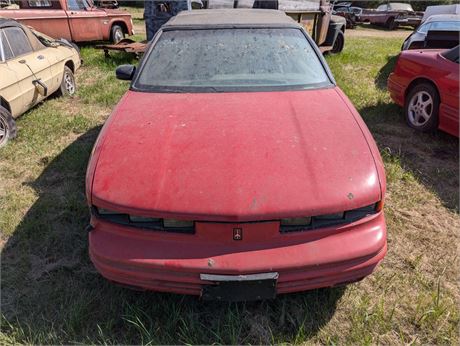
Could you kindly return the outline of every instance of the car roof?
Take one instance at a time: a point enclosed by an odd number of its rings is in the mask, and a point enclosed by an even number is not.
[[[442,21],[460,21],[460,15],[456,14],[437,14],[429,16],[425,22]]]
[[[291,18],[282,11],[277,10],[257,9],[203,9],[205,10],[185,11],[181,12],[166,23],[162,28],[181,27],[226,27],[230,26],[253,27],[292,27],[299,28],[300,26]]]
[[[9,18],[0,17],[0,28],[2,28],[12,26],[21,26],[21,24],[14,20]]]

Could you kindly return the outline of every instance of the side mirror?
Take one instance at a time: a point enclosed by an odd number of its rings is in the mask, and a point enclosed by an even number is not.
[[[132,65],[130,65],[124,64],[126,65],[121,65],[116,68],[116,78],[122,80],[132,80],[135,72],[136,71],[136,67]]]
[[[48,89],[46,85],[39,79],[37,79],[32,82],[36,89],[38,93],[44,97],[47,97],[48,93]]]

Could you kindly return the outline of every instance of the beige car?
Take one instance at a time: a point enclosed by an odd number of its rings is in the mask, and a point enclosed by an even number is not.
[[[81,64],[78,48],[65,40],[55,40],[34,31],[13,20],[0,18],[0,147],[6,144],[8,140],[16,135],[15,118],[22,114],[47,97],[54,94],[60,96],[73,95],[76,90],[74,74]]]

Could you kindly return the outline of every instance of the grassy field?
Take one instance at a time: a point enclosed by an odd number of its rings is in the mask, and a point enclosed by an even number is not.
[[[458,344],[459,313],[458,260],[457,253],[458,231],[460,227],[458,190],[459,160],[457,139],[441,133],[429,134],[416,133],[406,126],[400,109],[392,103],[385,89],[385,82],[402,42],[401,38],[366,38],[348,37],[344,53],[326,57],[339,84],[357,107],[377,141],[385,162],[388,182],[388,193],[385,207],[388,229],[389,252],[383,263],[374,274],[361,282],[344,287],[281,296],[271,302],[230,304],[198,301],[195,297],[132,291],[112,285],[96,273],[88,258],[86,226],[89,218],[84,195],[84,178],[87,160],[99,130],[128,84],[115,80],[113,71],[117,64],[133,62],[128,55],[115,55],[109,59],[90,47],[81,48],[85,64],[77,75],[79,90],[74,98],[49,100],[30,111],[18,120],[19,137],[0,151],[1,302],[1,325],[0,344],[26,343],[65,344],[81,343],[122,344],[174,344],[247,343],[402,344]]]

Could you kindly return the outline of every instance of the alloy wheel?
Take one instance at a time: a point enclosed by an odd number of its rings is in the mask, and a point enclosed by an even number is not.
[[[425,125],[431,117],[433,113],[433,98],[428,92],[424,91],[419,91],[413,95],[409,102],[408,112],[408,116],[409,120],[413,126],[418,127]]]

